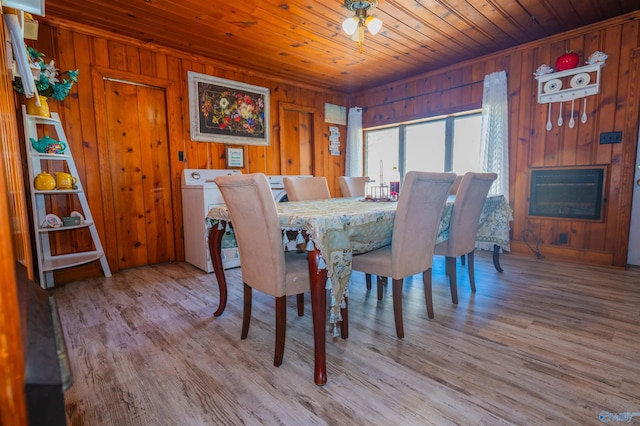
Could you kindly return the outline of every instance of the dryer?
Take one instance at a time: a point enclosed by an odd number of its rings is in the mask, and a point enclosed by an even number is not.
[[[284,188],[283,178],[286,177],[283,175],[270,175],[272,176],[267,176],[269,181],[273,197],[277,203],[284,202],[288,202],[287,194]],[[290,239],[286,246],[286,249],[291,251],[296,250],[296,243],[295,239]],[[313,177],[310,175],[288,175],[287,177],[293,178],[304,177]]]
[[[273,196],[276,202],[284,202],[288,201],[287,195],[284,186],[283,181],[284,175],[272,175],[268,177]],[[314,177],[311,175],[290,175],[286,176],[291,178],[308,177]]]
[[[211,208],[217,204],[225,204],[219,188],[214,181],[215,177],[222,175],[236,175],[242,172],[238,170],[214,169],[184,169],[182,175],[182,196],[183,232],[185,251],[185,260],[189,263],[206,272],[213,272],[208,245],[208,236],[209,230],[204,219]],[[222,243],[222,250],[223,268],[227,269],[240,266],[240,262],[238,250],[232,235],[224,235]]]

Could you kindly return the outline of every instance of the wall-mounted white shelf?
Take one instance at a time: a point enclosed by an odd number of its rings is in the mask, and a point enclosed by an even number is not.
[[[568,70],[543,75],[535,77],[538,81],[538,103],[543,104],[557,102],[564,102],[582,98],[593,95],[598,94],[600,90],[601,70],[605,63],[601,62],[596,64],[583,66]],[[577,78],[582,73],[589,75],[589,81],[585,84],[580,83],[586,80]],[[558,81],[562,87],[555,88],[559,86]]]

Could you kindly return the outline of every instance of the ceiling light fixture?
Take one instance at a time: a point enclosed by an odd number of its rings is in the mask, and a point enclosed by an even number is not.
[[[342,27],[345,32],[346,33],[351,36],[352,40],[357,41],[360,49],[360,53],[362,53],[362,43],[364,40],[364,30],[365,26],[374,35],[378,33],[382,26],[382,21],[374,16],[368,16],[367,12],[372,10],[378,5],[378,0],[359,1],[355,0],[344,0],[344,6],[351,11],[355,13],[354,16],[348,18],[343,22]]]

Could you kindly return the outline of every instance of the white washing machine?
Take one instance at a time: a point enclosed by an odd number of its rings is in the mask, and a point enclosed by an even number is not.
[[[215,177],[222,175],[236,175],[242,172],[238,170],[212,169],[185,169],[182,174],[182,199],[183,221],[183,232],[185,248],[185,261],[207,272],[213,272],[208,245],[208,230],[205,218],[211,208],[217,204],[224,204],[223,196],[214,181]],[[223,268],[227,269],[240,266],[239,254],[233,236],[224,235],[222,243],[222,252]]]

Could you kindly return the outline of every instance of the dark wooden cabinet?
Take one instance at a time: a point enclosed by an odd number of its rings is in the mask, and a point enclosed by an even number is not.
[[[63,335],[54,298],[34,282],[27,278],[26,267],[16,262],[16,274],[19,298],[24,351],[25,357],[25,391],[29,424],[54,426],[66,424],[64,400],[64,391],[71,385],[73,380],[67,357]]]

